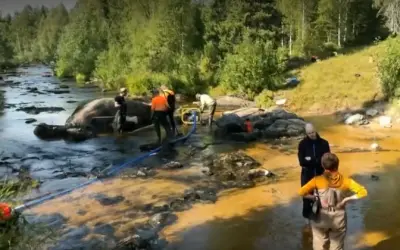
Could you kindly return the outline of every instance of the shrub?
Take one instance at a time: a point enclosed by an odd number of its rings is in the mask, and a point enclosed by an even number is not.
[[[394,38],[389,41],[387,46],[385,55],[381,57],[381,59],[378,65],[380,81],[384,94],[389,98],[400,97],[400,59],[399,61],[400,55],[400,38]]]
[[[255,97],[255,101],[257,105],[257,107],[262,108],[268,108],[274,105],[274,100],[273,102],[274,95],[272,91],[268,90],[263,90],[259,95]]]
[[[276,83],[280,77],[284,66],[283,62],[279,60],[278,54],[272,44],[268,42],[266,43],[261,40],[254,41],[248,38],[246,38],[242,43],[235,47],[235,53],[227,56],[224,66],[223,66],[220,78],[221,84],[229,90],[233,90],[239,94],[244,95],[249,99],[252,99],[264,89],[268,89],[272,90],[276,88]]]

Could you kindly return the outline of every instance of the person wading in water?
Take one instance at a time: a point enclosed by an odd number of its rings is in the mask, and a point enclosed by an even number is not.
[[[200,112],[202,113],[207,106],[209,113],[208,125],[211,129],[212,126],[213,118],[216,110],[217,102],[210,96],[206,94],[196,94],[196,99],[200,101]]]
[[[298,146],[298,157],[299,163],[302,169],[301,174],[301,186],[303,186],[307,183],[313,178],[322,174],[324,170],[321,164],[321,159],[324,154],[330,152],[329,142],[320,137],[312,124],[309,123],[305,125],[306,137],[302,140],[300,142]],[[308,199],[303,199],[303,207],[302,214],[304,218],[309,219],[312,209],[313,202]]]
[[[123,133],[124,125],[126,121],[127,111],[127,104],[125,98],[127,96],[127,92],[128,93],[126,88],[121,88],[120,91],[119,95],[115,97],[115,107],[119,108],[118,109],[118,111],[114,120],[116,125],[116,130],[117,128],[118,133],[122,134]]]
[[[172,133],[173,134],[178,135],[178,131],[177,130],[175,121],[174,116],[174,114],[176,106],[176,99],[174,91],[173,91],[169,89],[164,85],[163,84],[160,88],[163,94],[167,100],[169,108],[167,114],[167,116],[171,125]]]
[[[170,124],[168,123],[167,114],[169,110],[169,106],[167,100],[160,90],[156,89],[155,89],[151,92],[153,92],[153,97],[151,102],[152,118],[152,119],[154,126],[158,139],[158,144],[161,144],[162,140],[161,139],[161,131],[160,126],[161,124],[164,128],[166,133],[167,138],[170,138],[172,133],[170,128]]]

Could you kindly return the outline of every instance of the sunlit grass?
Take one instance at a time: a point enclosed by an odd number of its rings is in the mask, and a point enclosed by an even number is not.
[[[384,56],[384,49],[386,42],[380,44],[354,51],[347,54],[341,55],[306,66],[299,70],[292,72],[298,77],[301,82],[296,88],[279,92],[278,95],[287,98],[289,107],[293,110],[298,111],[308,111],[331,112],[335,110],[347,108],[353,109],[362,107],[365,102],[377,99],[382,96],[381,88],[379,82],[377,68],[377,64],[380,56]]]

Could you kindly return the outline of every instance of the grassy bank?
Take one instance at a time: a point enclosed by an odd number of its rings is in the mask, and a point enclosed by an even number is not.
[[[0,249],[11,249],[20,250],[33,249],[42,249],[42,246],[54,237],[54,233],[45,225],[29,224],[22,215],[15,214],[14,217],[6,222],[0,222]],[[30,191],[30,190],[38,185],[37,181],[26,180],[21,181],[4,181],[0,182],[0,200],[2,203],[6,203],[14,207],[20,203],[18,197]]]
[[[351,51],[341,55],[315,63],[292,72],[301,82],[296,88],[276,92],[275,95],[282,98],[287,98],[287,104],[289,108],[295,111],[327,113],[347,108],[354,109],[362,107],[366,103],[383,97],[378,77],[378,62],[385,53],[385,48],[387,41],[375,45]]]

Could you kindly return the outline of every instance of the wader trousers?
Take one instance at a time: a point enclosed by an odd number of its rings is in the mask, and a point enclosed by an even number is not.
[[[313,236],[313,250],[344,250],[344,241],[346,233],[347,223],[345,210],[338,210],[334,212],[330,212],[325,209],[321,209],[320,218],[317,222],[311,221],[312,232]]]

